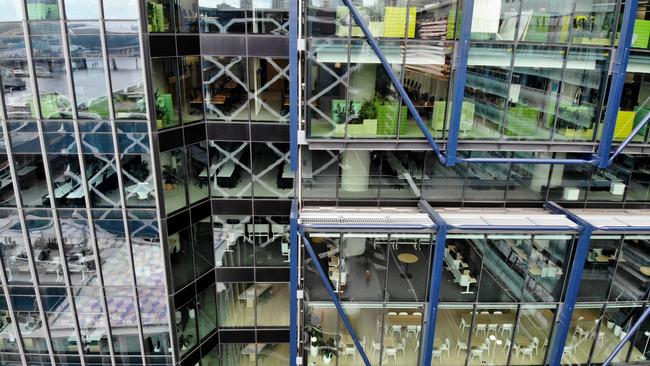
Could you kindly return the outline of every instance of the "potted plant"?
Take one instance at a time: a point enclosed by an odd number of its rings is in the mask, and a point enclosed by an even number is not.
[[[322,338],[322,328],[315,326],[308,326],[306,330],[307,331],[307,335],[309,339],[309,346],[310,355],[313,359],[318,355],[319,347],[324,345]]]
[[[165,189],[168,191],[171,191],[175,189],[175,186],[178,181],[174,173],[174,169],[169,165],[164,165],[163,168],[162,175],[163,181],[165,185]]]
[[[326,365],[330,364],[336,353],[335,343],[333,338],[328,338],[328,339],[320,349],[320,353],[323,357],[323,361]]]

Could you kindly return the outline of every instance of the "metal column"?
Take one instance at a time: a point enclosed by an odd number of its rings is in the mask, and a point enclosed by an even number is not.
[[[298,298],[297,294],[298,288],[298,227],[297,208],[298,206],[296,198],[292,202],[290,218],[290,245],[289,249],[290,261],[290,366],[297,366],[298,336]]]
[[[619,41],[619,45],[616,54],[612,72],[612,76],[604,121],[602,128],[601,138],[598,146],[597,155],[599,159],[598,164],[599,168],[606,168],[610,161],[609,156],[613,139],[618,112],[624,84],[631,45],[634,29],[638,0],[627,0],[625,3],[622,26]]]
[[[551,365],[557,365],[561,364],[564,348],[571,323],[584,268],[585,263],[589,247],[593,226],[579,217],[573,214],[569,211],[552,202],[547,202],[545,206],[547,210],[553,213],[565,215],[580,226],[580,233],[569,275],[565,298],[557,318],[556,332],[549,349],[550,354],[547,363]]]
[[[421,366],[428,366],[432,364],[432,354],[435,336],[435,332],[437,317],[443,266],[443,260],[445,251],[446,243],[447,226],[441,216],[435,212],[427,202],[422,200],[418,205],[435,222],[437,229],[433,261],[431,271],[427,314],[426,312],[427,320],[424,336],[422,344],[423,355],[421,361]]]
[[[464,90],[466,79],[468,56],[470,44],[472,20],[473,16],[474,0],[463,0],[462,18],[457,49],[458,58],[455,67],[454,81],[452,91],[451,114],[449,120],[449,130],[447,140],[447,146],[446,153],[447,159],[446,163],[448,167],[456,165],[458,140],[462,113],[462,106],[464,98]]]
[[[299,76],[298,49],[298,26],[299,28],[298,0],[289,1],[289,94],[290,104],[289,108],[290,116],[290,167],[292,172],[296,172],[298,168],[298,144],[299,114],[299,102],[298,98],[299,86],[298,74]]]

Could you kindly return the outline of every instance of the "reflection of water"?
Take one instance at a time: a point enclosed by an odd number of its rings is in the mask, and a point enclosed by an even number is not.
[[[78,104],[86,103],[93,99],[106,96],[106,89],[103,65],[101,59],[93,58],[88,58],[86,63],[88,67],[87,69],[73,69],[73,80]],[[139,62],[140,58],[123,57],[125,58],[114,58],[115,62],[110,63],[111,66],[116,65],[116,70],[110,70],[113,91],[121,91],[128,87],[142,82],[143,77]],[[55,92],[68,97],[67,81],[64,73],[57,73],[38,78],[38,87],[41,94]],[[9,106],[22,107],[32,99],[31,85],[28,78],[23,78],[26,84],[25,90],[6,91],[5,97]]]

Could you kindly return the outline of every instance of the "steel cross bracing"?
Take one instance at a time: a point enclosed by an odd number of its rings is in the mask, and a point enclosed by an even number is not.
[[[633,33],[633,28],[638,0],[626,1],[623,17],[623,23],[618,50],[614,64],[612,81],[607,106],[602,135],[597,152],[581,159],[523,158],[463,158],[457,156],[457,151],[462,104],[463,100],[474,4],[474,0],[465,0],[463,6],[463,14],[457,47],[459,56],[457,61],[453,89],[452,107],[447,145],[445,154],[431,134],[407,93],[399,78],[395,73],[368,27],[365,23],[362,16],[351,0],[341,0],[350,11],[351,16],[364,35],[366,41],[378,58],[382,66],[410,113],[440,162],[450,167],[458,163],[503,163],[571,165],[590,164],[603,168],[607,168],[633,139],[650,121],[650,115],[646,116],[617,148],[615,152],[611,153],[612,143],[618,108],[620,102]],[[298,63],[292,64],[292,57],[297,55],[297,31],[291,32],[291,26],[297,27],[297,16],[292,19],[290,13],[290,76],[297,75]],[[291,152],[292,157],[298,157],[297,132],[299,125],[296,112],[291,114],[292,145]],[[297,97],[291,101],[291,107],[297,106],[299,101]],[[292,168],[297,163],[292,158]],[[297,81],[294,86],[298,88]]]

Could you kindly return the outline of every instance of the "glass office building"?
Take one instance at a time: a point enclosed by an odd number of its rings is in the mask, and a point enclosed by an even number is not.
[[[650,304],[650,145],[647,126],[650,107],[650,11],[645,1],[610,0],[0,0],[0,365],[313,365],[601,365],[623,339],[615,364],[648,364],[650,319],[633,328]]]

